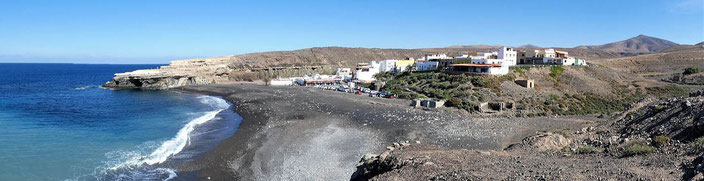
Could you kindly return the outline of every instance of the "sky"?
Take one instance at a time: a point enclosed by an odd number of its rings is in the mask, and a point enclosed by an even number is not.
[[[527,1],[511,1],[505,0],[483,1],[406,0],[378,1],[357,0],[353,1],[231,1],[125,0],[100,1],[40,0],[0,0],[0,62],[104,63],[119,64],[150,63],[167,63],[171,60],[319,47],[332,46],[378,48],[428,48],[480,44],[518,46],[528,44],[550,47],[568,47],[603,44],[626,39],[642,34],[668,40],[682,44],[694,44],[704,41],[704,0],[630,0],[550,1],[545,0]]]

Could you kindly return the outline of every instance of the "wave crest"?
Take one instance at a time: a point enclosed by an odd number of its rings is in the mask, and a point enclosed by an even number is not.
[[[181,152],[184,148],[190,144],[191,137],[190,136],[197,126],[207,122],[216,118],[217,114],[226,109],[231,105],[223,99],[210,96],[199,96],[199,102],[210,106],[214,108],[214,111],[210,111],[190,121],[182,128],[178,132],[175,137],[172,138],[163,142],[153,151],[149,155],[141,154],[146,152],[138,151],[123,152],[125,151],[112,152],[107,154],[111,161],[106,162],[108,166],[107,169],[101,169],[102,174],[106,175],[110,175],[110,173],[119,172],[124,169],[131,170],[144,166],[157,164],[165,162],[168,158]],[[137,172],[143,172],[147,175],[157,173],[168,173],[169,178],[175,177],[175,172],[172,170],[162,170],[165,168],[159,168],[145,171],[143,170]],[[157,145],[151,144],[149,145],[144,145],[140,148],[153,148]],[[137,173],[130,173],[127,175],[135,174]]]

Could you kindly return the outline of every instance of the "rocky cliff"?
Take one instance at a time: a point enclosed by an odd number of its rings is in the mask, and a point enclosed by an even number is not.
[[[132,72],[120,73],[115,74],[113,80],[105,83],[104,87],[121,89],[122,88],[157,89],[166,89],[188,85],[202,85],[223,82],[228,80],[228,74],[232,70],[227,68],[226,61],[219,60],[199,59],[192,60],[188,60],[172,61],[170,65],[161,67],[157,69],[141,70],[137,70]]]

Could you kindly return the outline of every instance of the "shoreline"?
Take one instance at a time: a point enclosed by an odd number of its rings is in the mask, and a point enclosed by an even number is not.
[[[199,159],[216,147],[223,141],[235,133],[238,126],[242,119],[236,113],[226,111],[233,107],[232,103],[219,96],[180,91],[173,91],[173,92],[189,96],[193,96],[204,104],[208,104],[214,109],[205,112],[191,119],[182,126],[175,135],[160,143],[156,149],[148,153],[145,153],[144,158],[135,158],[122,161],[118,164],[107,167],[107,171],[111,171],[120,174],[130,174],[139,175],[139,177],[146,176],[142,179],[163,179],[164,174],[168,175],[168,179],[180,176],[181,179],[191,180],[196,179],[184,175],[178,174],[177,165]],[[116,179],[108,176],[103,179]]]
[[[458,114],[452,110],[428,111],[413,109],[406,105],[407,100],[371,98],[369,97],[303,87],[273,87],[245,84],[217,84],[202,86],[191,86],[178,89],[180,91],[222,97],[234,106],[232,111],[243,118],[237,131],[199,159],[178,166],[179,177],[220,180],[236,179],[241,180],[319,179],[349,179],[355,170],[354,166],[364,154],[381,152],[393,142],[421,142],[448,148],[462,149],[499,150],[522,139],[526,136],[542,130],[578,128],[596,119],[577,117],[490,118]],[[327,171],[331,173],[322,176],[321,172]],[[324,166],[327,170],[319,170]]]
[[[231,150],[237,150],[241,149],[240,145],[246,145],[248,141],[248,137],[255,134],[257,130],[261,128],[261,126],[266,124],[266,117],[261,113],[253,111],[245,111],[243,105],[239,100],[228,97],[228,93],[215,91],[186,88],[180,88],[173,91],[212,96],[216,96],[225,100],[232,105],[230,109],[226,110],[238,115],[242,118],[236,132],[231,136],[223,140],[214,148],[200,156],[200,158],[184,163],[179,164],[177,168],[184,171],[177,171],[178,177],[194,178],[198,180],[220,180],[235,179],[242,180],[244,174],[252,174],[250,173],[236,173],[229,169],[230,165],[226,162],[223,162],[224,156],[228,155],[233,156]],[[251,154],[237,152],[240,154],[251,157]]]

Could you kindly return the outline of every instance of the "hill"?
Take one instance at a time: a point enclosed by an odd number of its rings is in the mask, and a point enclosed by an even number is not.
[[[531,49],[540,49],[541,47],[535,45],[529,44],[525,44],[527,45],[523,45],[516,48]]]
[[[704,42],[700,42],[700,43],[693,45],[679,45],[673,46],[661,51],[662,52],[671,52],[678,51],[691,50],[704,48]]]
[[[685,67],[704,67],[704,48],[700,46],[693,46],[689,45],[689,47],[666,51],[659,53],[648,54],[635,56],[606,59],[592,61],[592,63],[598,64],[618,70],[621,70],[646,75],[658,75],[674,73],[681,73]]]
[[[616,53],[620,53],[624,55],[632,55],[652,53],[658,52],[679,44],[666,40],[657,38],[644,35],[640,35],[626,40],[600,45],[580,46],[574,48],[585,49]]]

